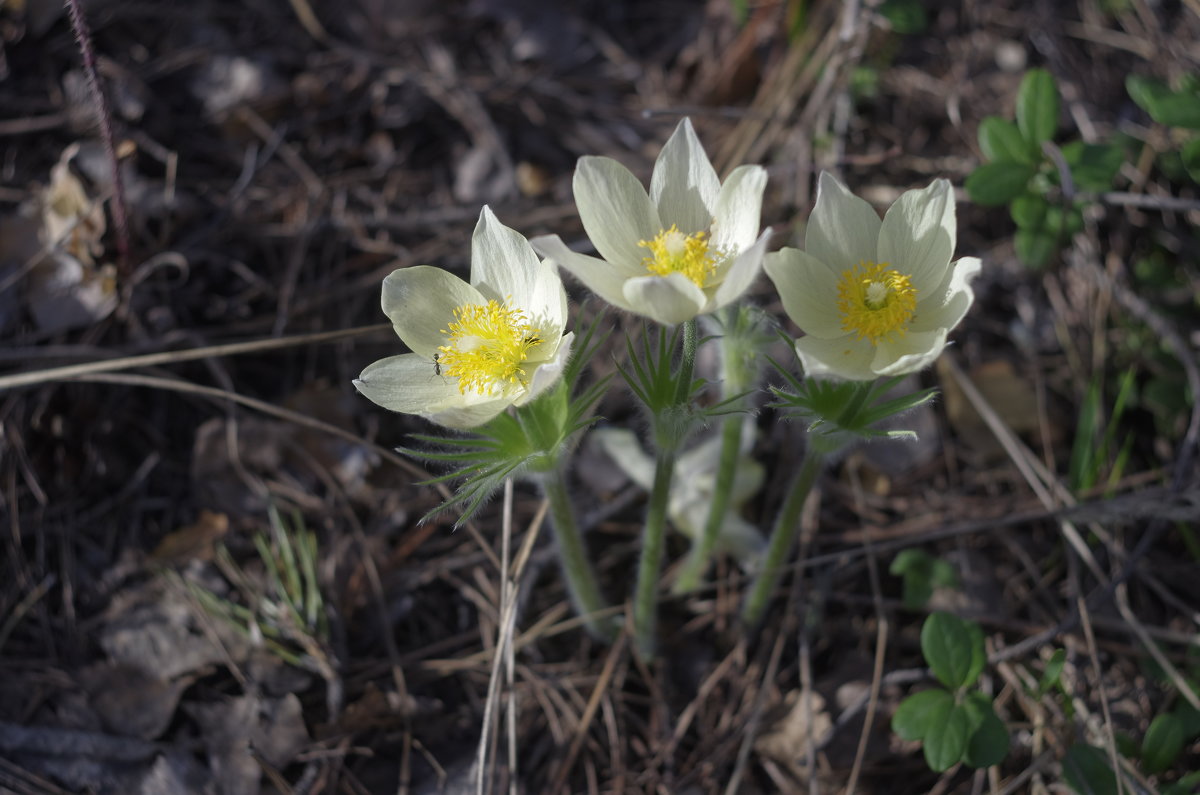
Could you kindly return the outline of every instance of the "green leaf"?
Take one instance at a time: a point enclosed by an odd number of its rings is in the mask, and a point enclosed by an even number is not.
[[[1126,79],[1126,90],[1136,104],[1153,117],[1155,112],[1153,109],[1157,102],[1172,93],[1168,86],[1163,82],[1153,78],[1149,78],[1136,75],[1129,75]]]
[[[1030,146],[1013,122],[997,116],[988,116],[981,121],[977,134],[980,147],[987,159],[995,162],[1006,161],[1033,164],[1042,158],[1040,151]]]
[[[1200,782],[1200,772],[1194,772],[1185,775],[1176,782],[1160,790],[1161,795],[1194,795]]]
[[[930,727],[932,718],[936,715],[941,715],[953,706],[953,697],[944,689],[936,688],[911,695],[902,701],[892,718],[892,730],[904,740],[923,740]]]
[[[1066,653],[1064,649],[1059,649],[1054,652],[1046,663],[1044,670],[1039,682],[1038,689],[1038,695],[1040,696],[1046,693],[1058,683],[1065,663]]]
[[[924,756],[931,770],[938,772],[944,772],[962,760],[967,749],[970,732],[970,715],[964,706],[950,704],[948,710],[944,706],[930,713],[930,723],[924,739]]]
[[[998,764],[1005,758],[1009,749],[1009,735],[1007,727],[997,715],[989,698],[981,692],[975,692],[970,694],[964,702],[964,706],[968,712],[971,722],[971,732],[964,758],[965,763],[975,768],[983,768]]]
[[[1150,725],[1142,742],[1141,757],[1146,771],[1152,774],[1160,773],[1172,765],[1183,748],[1184,740],[1183,726],[1176,716],[1170,713],[1157,715]]]
[[[1121,147],[1109,144],[1103,145],[1087,144],[1081,141],[1073,141],[1063,146],[1061,150],[1065,160],[1070,168],[1072,178],[1078,188],[1090,191],[1105,191],[1111,188],[1113,180],[1125,159],[1125,154]]]
[[[1050,73],[1043,69],[1032,69],[1026,73],[1018,92],[1016,112],[1017,126],[1023,137],[1034,147],[1040,147],[1041,143],[1052,139],[1057,128],[1059,109],[1059,99],[1054,79]]]
[[[953,565],[947,561],[937,558],[932,561],[930,574],[931,582],[935,587],[948,588],[958,588],[960,584],[957,571]]]
[[[990,162],[982,165],[969,175],[965,182],[965,188],[972,201],[985,206],[996,206],[1005,204],[1024,192],[1029,181],[1038,171],[1034,165],[1005,162]]]
[[[923,654],[938,680],[952,690],[969,685],[978,677],[985,661],[982,632],[977,625],[944,612],[935,612],[926,619],[921,632],[921,646]]]
[[[1115,775],[1109,764],[1107,754],[1100,749],[1086,744],[1076,744],[1069,749],[1062,762],[1063,776],[1069,786],[1080,795],[1117,795],[1117,784]]]
[[[1058,247],[1057,236],[1043,230],[1018,229],[1014,237],[1014,246],[1019,259],[1025,264],[1031,267],[1038,268],[1045,267],[1052,259]]]
[[[914,34],[924,32],[928,24],[927,13],[921,0],[886,0],[878,6],[877,12],[887,19],[895,32],[903,34]]]
[[[1182,92],[1174,92],[1157,100],[1152,107],[1150,112],[1155,121],[1168,126],[1179,127],[1190,129],[1200,129],[1200,95]]]
[[[1193,181],[1200,183],[1200,136],[1186,143],[1180,150],[1180,154],[1183,166]]]
[[[1049,204],[1044,197],[1036,194],[1027,193],[1014,198],[1010,205],[1010,215],[1017,226],[1023,229],[1038,230],[1044,226]]]
[[[889,567],[889,574],[901,576],[910,572],[925,572],[929,567],[931,556],[923,550],[914,548],[902,550],[896,555]]]

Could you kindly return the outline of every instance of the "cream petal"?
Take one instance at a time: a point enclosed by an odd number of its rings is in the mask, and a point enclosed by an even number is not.
[[[774,284],[787,314],[807,335],[823,339],[833,339],[845,336],[846,332],[842,327],[842,316],[837,305],[838,276],[822,262],[800,250],[786,247],[779,251],[766,254],[764,269]]]
[[[489,207],[485,206],[482,210],[472,238],[471,255],[471,283],[486,297],[525,311],[545,335],[558,337],[566,321],[567,305],[565,292],[555,266],[541,261],[524,236],[500,222]]]
[[[605,157],[586,156],[579,159],[573,180],[573,193],[582,223],[592,243],[602,258],[627,268],[639,267],[647,252],[637,244],[641,241],[653,239],[662,229],[658,214],[643,186],[629,170],[616,161]]]
[[[441,332],[454,320],[454,309],[461,306],[484,304],[486,300],[477,289],[444,270],[430,266],[414,266],[393,271],[385,278],[382,287],[382,309],[391,321],[398,336],[414,352],[431,361],[439,346],[445,344],[446,335]]]
[[[878,260],[910,276],[919,297],[936,288],[944,277],[955,247],[956,237],[954,191],[946,179],[938,179],[924,189],[907,191],[889,208],[880,228],[878,243]]]
[[[653,481],[654,462],[652,458],[644,452],[635,434],[631,430],[616,428],[601,428],[591,433],[601,448],[633,482],[645,489],[650,489]]]
[[[767,243],[771,233],[769,229],[764,230],[758,241],[743,251],[727,266],[722,281],[709,291],[712,295],[712,304],[707,311],[712,311],[729,304],[741,297],[758,276],[762,266]]]
[[[849,267],[865,261],[874,261],[877,253],[877,244],[881,221],[874,209],[864,200],[854,195],[828,172],[822,172],[819,179],[816,205],[809,219],[805,239],[805,250],[811,256],[825,263],[839,273]]]
[[[767,180],[767,173],[761,166],[739,166],[729,176],[721,187],[717,200],[711,234],[711,242],[717,249],[736,254],[753,244],[760,231],[761,208],[763,194]]]
[[[973,303],[974,295],[970,283],[979,273],[982,264],[978,258],[966,257],[954,262],[938,292],[944,297],[940,305],[932,301],[918,303],[916,316],[909,327],[910,331],[930,331],[940,328],[951,329],[958,325]]]
[[[571,251],[556,234],[534,238],[531,243],[538,252],[571,273],[593,292],[609,303],[627,311],[633,311],[624,296],[623,288],[626,281],[635,275],[617,264]],[[636,271],[636,276],[644,276],[645,270],[640,268]]]
[[[867,339],[860,340],[851,334],[835,339],[824,339],[808,336],[796,340],[795,347],[807,377],[830,377],[843,380],[874,380],[877,374],[870,368],[876,351]]]
[[[625,300],[634,313],[646,316],[665,325],[676,325],[692,318],[704,311],[708,302],[706,295],[699,287],[680,273],[672,273],[665,276],[645,276],[626,281],[623,286]]]
[[[500,399],[479,403],[463,405],[448,403],[421,415],[427,419],[442,426],[462,430],[473,428],[483,424],[494,418],[504,411],[511,403],[506,399]]]
[[[433,361],[417,354],[404,354],[386,358],[370,364],[353,383],[360,393],[380,406],[395,411],[413,414],[424,414],[433,406],[440,405],[459,396],[456,380],[438,375]]]
[[[882,376],[895,376],[918,371],[932,364],[944,348],[948,329],[943,328],[931,331],[909,332],[900,338],[878,342],[876,346],[875,356],[871,366],[875,373]]]
[[[534,399],[560,379],[569,360],[574,339],[574,333],[570,332],[563,336],[552,358],[535,366],[532,371],[528,385],[524,394],[515,401],[515,405],[523,405]]]
[[[660,221],[665,229],[675,224],[687,236],[706,229],[712,224],[721,184],[693,128],[690,119],[684,118],[661,150],[653,171],[649,195],[651,203],[657,208]]]

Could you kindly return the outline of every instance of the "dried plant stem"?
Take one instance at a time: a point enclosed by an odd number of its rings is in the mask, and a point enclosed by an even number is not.
[[[65,0],[81,55],[85,77],[96,108],[101,138],[112,170],[113,188],[111,209],[115,231],[118,260],[118,272],[123,276],[129,275],[129,244],[126,197],[112,129],[112,122],[108,104],[100,84],[91,34],[82,10],[81,0]]]

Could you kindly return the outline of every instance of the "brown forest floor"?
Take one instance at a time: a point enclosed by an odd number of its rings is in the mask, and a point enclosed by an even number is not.
[[[477,748],[485,723],[494,733],[484,777],[489,792],[840,792],[853,778],[863,793],[1055,791],[1066,747],[1126,735],[1136,739],[1180,694],[1153,672],[1147,639],[1183,672],[1198,670],[1194,446],[1183,376],[1195,375],[1198,215],[1098,205],[1065,254],[1040,273],[1017,263],[1007,211],[959,203],[959,253],[984,259],[975,305],[937,371],[921,375],[945,396],[915,417],[921,443],[858,449],[826,473],[805,520],[804,558],[757,636],[739,636],[735,618],[744,576],[726,561],[715,586],[695,597],[663,600],[661,659],[647,668],[620,645],[594,645],[572,619],[532,491],[515,488],[512,549],[534,539],[519,575],[511,679],[497,666],[502,500],[494,500],[467,528],[451,533],[453,515],[417,523],[441,499],[417,465],[390,452],[428,425],[372,406],[350,384],[365,364],[401,349],[378,309],[380,280],[394,268],[429,263],[466,273],[469,237],[482,203],[527,236],[553,231],[583,241],[569,190],[573,162],[583,154],[610,154],[644,175],[679,116],[690,114],[719,171],[750,161],[770,169],[764,217],[784,243],[811,208],[814,174],[828,168],[880,207],[939,176],[960,185],[981,158],[974,131],[986,114],[1010,115],[1024,68],[1047,67],[1065,95],[1060,132],[1088,137],[1128,130],[1168,145],[1123,90],[1129,72],[1169,78],[1200,69],[1200,8],[1189,2],[930,2],[923,31],[899,35],[864,3],[761,3],[738,25],[730,1],[541,3],[536,0],[126,3],[90,0],[86,5],[123,165],[131,251],[122,262],[111,212],[69,230],[70,244],[112,266],[73,291],[87,305],[72,316],[29,272],[18,239],[38,231],[30,209],[68,146],[80,146],[71,166],[89,198],[114,193],[70,25],[57,2],[0,3],[0,375],[109,361],[105,372],[42,374],[0,392],[0,792],[475,793]],[[984,679],[1012,733],[1010,756],[990,772],[929,773],[918,749],[890,734],[890,713],[924,676],[917,638],[925,611],[905,609],[888,564],[902,548],[920,548],[955,565],[962,588],[937,593],[932,604],[973,616],[984,627],[992,660]],[[1133,366],[1139,385],[1166,384],[1166,401],[1138,400],[1120,421],[1130,455],[1111,491],[1079,494],[1092,508],[1069,524],[1058,514],[1077,421],[1091,383],[1111,384]],[[645,496],[585,443],[573,474],[593,553],[612,599],[629,593]],[[271,528],[271,505],[281,527],[310,529],[317,542],[312,632],[260,605],[275,599],[253,539]],[[757,454],[771,475],[747,518],[768,525],[802,445],[802,432],[763,410]],[[1117,189],[1196,200],[1196,185],[1169,184],[1145,162],[1126,164]],[[1066,648],[1065,695],[1030,691],[1053,649]],[[1163,259],[1177,286],[1137,289],[1132,264]],[[608,421],[641,427],[627,393],[615,387],[599,408]],[[1194,745],[1144,792],[1200,766]],[[256,622],[216,615],[229,604],[260,606]],[[754,300],[783,317],[765,278]],[[356,335],[313,341],[297,336],[369,327]],[[248,351],[183,352],[245,341]]]

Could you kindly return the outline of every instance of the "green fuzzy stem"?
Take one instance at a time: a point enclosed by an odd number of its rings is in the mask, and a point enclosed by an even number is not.
[[[676,389],[676,403],[680,406],[686,405],[691,396],[691,390],[694,372],[694,368],[699,335],[697,320],[694,318],[684,322],[683,328],[681,360]]]
[[[700,585],[716,546],[729,509],[737,464],[739,458],[743,418],[739,413],[726,417],[722,422],[720,454],[710,509],[702,535],[693,546],[688,558],[673,587],[673,593],[686,594],[696,590]]]
[[[675,463],[675,449],[659,450],[656,459],[655,474],[642,541],[634,603],[633,621],[637,651],[644,661],[652,659],[655,652],[657,605],[657,585],[662,562],[667,510],[670,486]]]
[[[617,633],[617,627],[611,616],[597,617],[609,608],[601,593],[580,532],[564,482],[561,467],[555,467],[542,475],[541,484],[548,501],[552,528],[554,532],[562,568],[573,605],[582,618],[589,633],[599,640],[612,643]]]
[[[742,618],[745,625],[755,627],[760,621],[788,562],[800,524],[800,515],[807,498],[824,463],[824,456],[810,449],[806,452],[804,464],[790,488],[774,527],[763,563],[763,567],[754,580],[742,610]]]

